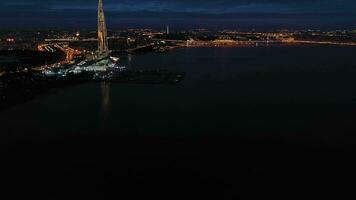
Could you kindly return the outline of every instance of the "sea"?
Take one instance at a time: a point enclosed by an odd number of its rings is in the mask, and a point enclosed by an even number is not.
[[[59,61],[64,59],[65,57],[64,53],[58,52],[51,53],[49,52],[41,52],[29,50],[10,50],[8,51],[4,50],[0,50],[0,69],[8,71],[15,71],[19,69],[28,68],[59,62]]]
[[[274,47],[214,48],[198,48],[178,49],[165,54],[149,53],[145,54],[125,55],[121,57],[121,65],[133,70],[166,69],[175,72],[186,72],[185,81],[177,85],[114,84],[106,85],[98,83],[90,83],[55,91],[27,103],[0,113],[1,122],[6,122],[3,127],[8,132],[41,132],[45,134],[59,134],[77,132],[90,133],[106,131],[114,134],[127,135],[136,134],[140,135],[189,136],[210,134],[214,135],[257,134],[278,134],[282,136],[301,133],[309,133],[319,129],[347,132],[353,130],[353,108],[356,102],[356,64],[355,47],[317,46],[278,46]]]
[[[54,90],[31,101],[0,112],[0,138],[4,151],[6,166],[11,175],[7,183],[12,189],[19,188],[31,194],[53,197],[83,196],[95,196],[99,198],[109,195],[120,197],[128,195],[133,198],[154,197],[165,199],[204,198],[229,199],[233,198],[248,199],[273,197],[284,199],[304,199],[309,193],[316,198],[344,194],[331,189],[345,177],[350,180],[355,175],[353,162],[356,127],[356,47],[302,45],[298,46],[272,46],[225,48],[182,48],[163,53],[147,53],[127,55],[120,55],[120,64],[132,70],[165,69],[186,74],[185,80],[176,85],[87,83],[71,87]],[[320,191],[315,185],[323,187]]]

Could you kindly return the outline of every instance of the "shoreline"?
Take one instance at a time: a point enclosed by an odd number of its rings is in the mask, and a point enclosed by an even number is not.
[[[255,47],[259,47],[288,46],[339,46],[348,47],[346,46],[352,47],[356,47],[356,43],[342,43],[324,42],[304,41],[295,41],[297,42],[279,43],[274,43],[258,42],[251,44],[246,44],[226,45],[196,45],[182,46],[179,47],[183,48],[199,48],[203,47],[210,48],[236,48]]]

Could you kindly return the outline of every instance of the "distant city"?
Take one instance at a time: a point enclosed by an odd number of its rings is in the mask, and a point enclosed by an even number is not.
[[[132,53],[142,51],[149,51],[164,52],[175,48],[198,47],[229,47],[250,46],[283,45],[298,45],[305,44],[328,45],[343,45],[356,46],[356,30],[337,30],[333,31],[305,30],[294,31],[288,30],[283,30],[272,32],[239,31],[233,30],[212,31],[205,29],[199,29],[177,32],[171,31],[168,25],[166,29],[159,31],[151,29],[132,29],[116,31],[110,30],[108,34],[109,49],[117,53]],[[47,30],[45,31],[30,31],[0,32],[0,50],[25,50],[46,51],[50,52],[59,51],[66,53],[70,50],[73,55],[67,55],[66,61],[72,61],[74,57],[83,55],[84,52],[92,52],[97,50],[97,31],[55,31]],[[2,75],[6,70],[0,65]]]
[[[332,31],[310,30],[280,30],[272,32],[241,31],[235,30],[229,30],[213,31],[206,29],[197,29],[177,32],[171,31],[168,25],[167,30],[139,29],[131,29],[115,31],[109,30],[109,41],[111,49],[115,51],[122,51],[142,45],[146,45],[151,43],[164,42],[169,42],[174,45],[181,46],[227,46],[231,45],[236,46],[247,44],[266,43],[304,43],[327,44],[356,45],[356,30],[338,30]],[[82,50],[84,49],[91,50],[97,46],[89,45],[97,40],[97,34],[96,30],[90,31],[61,31],[47,30],[45,31],[4,31],[0,32],[0,50],[37,50],[39,45],[57,43],[61,42]]]

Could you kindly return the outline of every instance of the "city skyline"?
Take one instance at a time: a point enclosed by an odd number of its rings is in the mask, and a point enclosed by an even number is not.
[[[355,27],[356,15],[356,3],[350,0],[332,1],[300,1],[296,2],[292,1],[268,0],[247,0],[233,1],[229,0],[219,1],[198,1],[178,0],[162,1],[158,0],[126,1],[104,0],[109,22],[112,28],[116,28],[151,27],[156,28],[168,23],[180,29],[197,27],[216,28],[254,28],[258,29],[295,28],[318,28],[333,29],[344,28],[351,29]],[[44,3],[40,0],[32,0],[22,1],[18,0],[12,1],[5,0],[0,3],[2,9],[0,25],[6,28],[48,28],[59,27],[68,28],[72,27],[91,28],[97,24],[92,23],[96,15],[95,8],[96,10],[97,0],[85,1],[85,5],[82,0],[68,1],[65,0],[61,1],[54,0]]]

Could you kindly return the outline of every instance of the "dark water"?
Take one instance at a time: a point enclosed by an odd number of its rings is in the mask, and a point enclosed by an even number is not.
[[[56,197],[73,193],[80,196],[105,195],[144,197],[190,198],[213,197],[219,199],[265,197],[271,196],[283,199],[303,198],[310,192],[316,197],[341,194],[330,189],[345,178],[354,177],[353,158],[356,128],[356,48],[327,46],[296,46],[288,47],[179,49],[165,54],[141,54],[122,57],[124,65],[134,69],[163,68],[188,73],[185,81],[178,85],[153,85],[87,84],[60,90],[20,106],[5,111],[0,114],[1,130],[1,141],[5,144],[9,166],[23,183],[9,181],[15,186],[28,189],[33,193]],[[29,187],[35,179],[41,179],[40,190]],[[314,185],[321,185],[325,188],[319,191]],[[141,190],[145,195],[136,193]]]
[[[162,135],[241,134],[274,134],[287,135],[313,132],[320,129],[345,133],[354,130],[353,121],[355,117],[356,92],[356,61],[354,57],[355,48],[339,47],[271,47],[263,48],[181,49],[165,54],[141,54],[123,58],[123,64],[135,69],[164,68],[187,73],[186,81],[178,85],[126,85],[114,84],[110,85],[88,84],[66,89],[40,98],[25,105],[4,112],[1,117],[6,123],[4,128],[12,132],[41,131],[45,133],[58,134],[73,132],[94,132],[103,131],[118,134]],[[340,134],[330,137],[338,137]]]
[[[65,57],[64,53],[58,52],[53,53],[47,52],[42,52],[26,50],[22,51],[18,50],[15,50],[11,51],[0,51],[0,68],[4,69],[8,71],[16,71],[16,69],[21,68],[28,68],[35,67],[41,65],[54,63],[64,59]]]

